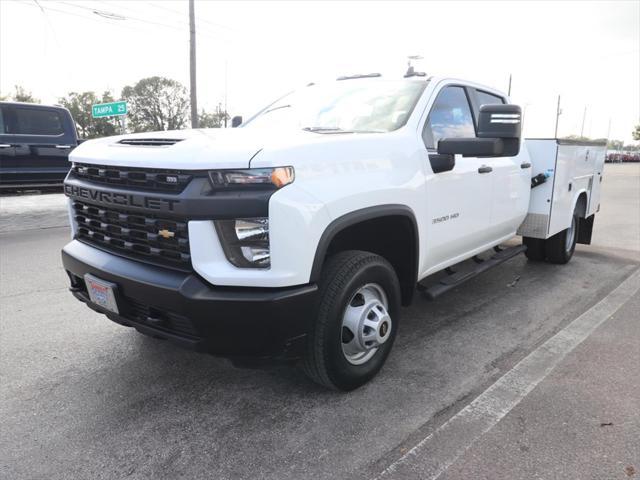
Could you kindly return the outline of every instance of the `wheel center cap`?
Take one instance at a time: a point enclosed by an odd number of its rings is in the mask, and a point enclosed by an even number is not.
[[[354,365],[360,365],[365,363],[375,354],[379,347],[390,339],[393,332],[393,323],[386,306],[387,298],[382,288],[375,284],[367,284],[360,288],[352,297],[343,313],[341,339],[343,352],[347,360]]]

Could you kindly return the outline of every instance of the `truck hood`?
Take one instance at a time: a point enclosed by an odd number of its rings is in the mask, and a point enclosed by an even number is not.
[[[262,147],[262,140],[244,129],[199,129],[140,133],[116,136],[85,141],[70,153],[70,161],[103,165],[110,165],[191,170],[217,168],[246,168],[250,160]]]
[[[266,147],[318,142],[327,136],[298,130],[274,131],[245,128],[233,129],[205,129],[150,132],[108,137],[84,142],[74,149],[70,155],[70,161],[93,164],[191,170],[219,168],[247,168],[251,159],[259,152]]]

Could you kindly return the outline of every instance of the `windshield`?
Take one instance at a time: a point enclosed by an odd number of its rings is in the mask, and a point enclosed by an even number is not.
[[[312,85],[283,97],[265,109],[245,124],[245,128],[298,128],[321,133],[334,133],[351,132],[356,133],[393,131],[401,127],[406,123],[427,83],[427,81],[345,80],[326,85]]]

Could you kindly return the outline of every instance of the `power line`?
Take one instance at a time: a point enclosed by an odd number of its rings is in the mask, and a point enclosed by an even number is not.
[[[55,12],[69,15],[81,18],[86,19],[97,21],[101,21],[97,18],[96,18],[89,16],[78,14],[64,10],[61,10],[47,6],[45,7],[40,7],[41,10],[46,11],[46,10]],[[36,7],[38,6],[36,5],[32,5]]]
[[[198,18],[195,22],[200,22],[208,24],[217,28],[223,28],[232,31],[235,29],[226,25],[210,21],[202,18]],[[144,2],[147,4],[155,8],[159,9],[176,14],[182,15],[185,13],[162,6],[158,3],[148,2]]]
[[[110,6],[111,12],[105,11],[101,12],[100,9],[93,7],[89,7],[63,1],[57,1],[60,3],[72,7],[90,11],[95,14],[101,15],[101,13],[109,15],[110,14],[114,14],[120,16],[125,20],[129,20],[172,29],[177,31],[184,32],[186,28],[182,28],[169,24],[147,19],[143,19],[129,14],[125,15],[114,10]],[[217,34],[214,32],[206,32],[200,35],[208,37],[214,40],[218,40],[220,39],[213,36]],[[136,15],[143,12],[133,10],[125,6],[125,10],[136,12]],[[184,21],[179,21],[180,24],[188,26],[188,22]],[[206,33],[211,33],[211,35],[207,35]],[[121,4],[118,8],[122,8]]]
[[[145,20],[130,16],[129,14],[128,16],[120,15],[125,19],[141,22],[173,29],[176,30],[183,30],[175,26],[149,20]],[[72,7],[90,11],[94,13],[101,11],[92,7],[88,7],[67,2],[63,1],[57,2],[71,7]],[[104,12],[107,13],[113,13],[111,12]]]
[[[89,16],[76,13],[65,10],[56,9],[47,5],[48,6],[39,6],[42,10],[55,12],[72,16],[93,21],[98,22],[104,24],[104,18],[99,18],[95,16]],[[113,24],[111,25],[117,28],[121,28],[133,31],[137,31],[138,30],[130,26],[126,26],[121,24]],[[38,6],[34,4],[27,3],[15,2],[22,5],[32,6],[37,8]]]
[[[129,15],[122,15],[115,11],[110,12],[106,11],[100,12],[101,9],[79,5],[62,1],[57,1],[56,3],[90,12],[95,15],[85,15],[67,10],[50,6],[52,2],[48,2],[47,6],[21,2],[17,0],[13,0],[15,3],[35,7],[40,9],[85,19],[104,24],[108,22],[110,26],[124,29],[132,31],[139,31],[136,27],[128,26],[109,18],[109,14],[123,17],[123,19],[150,25],[164,27],[180,33],[187,33],[188,29],[188,23],[183,23],[184,28],[177,27],[174,25],[169,25],[165,23],[143,19]],[[203,37],[219,42],[230,42],[231,40],[219,37],[217,33],[207,31],[203,32],[200,28],[196,35]]]
[[[117,28],[127,30],[133,32],[140,33],[140,27],[135,27],[132,25],[125,25],[125,22],[113,21],[101,16],[81,13],[52,7],[50,2],[44,5],[38,5],[31,3],[21,2],[17,0],[12,0],[14,3],[31,7],[38,8],[42,10],[75,17],[100,23],[102,25],[108,24],[110,28]],[[218,41],[224,41],[219,38],[215,38],[197,31],[198,36],[205,37],[210,40]],[[170,27],[172,31],[182,35],[186,33],[184,29]],[[87,7],[83,7],[83,10],[89,10],[93,13],[94,9]],[[188,39],[182,38],[178,41],[188,43]],[[135,20],[131,21],[138,21],[144,24],[149,22],[137,19]],[[58,2],[70,6],[76,6],[65,2]],[[128,19],[132,17],[124,17]]]

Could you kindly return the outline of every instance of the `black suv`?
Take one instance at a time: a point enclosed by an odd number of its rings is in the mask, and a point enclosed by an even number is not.
[[[18,188],[55,185],[61,184],[69,170],[68,154],[79,144],[74,121],[68,110],[62,107],[27,103],[9,102],[0,102],[0,188]]]

